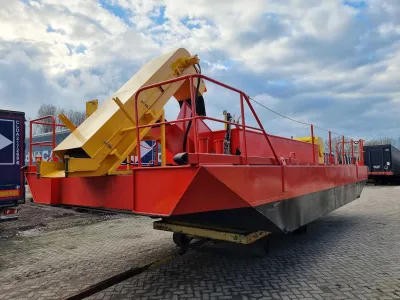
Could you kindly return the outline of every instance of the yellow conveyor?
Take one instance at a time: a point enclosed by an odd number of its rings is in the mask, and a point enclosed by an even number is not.
[[[73,177],[98,176],[114,174],[123,161],[136,150],[137,144],[135,125],[134,105],[135,93],[142,87],[185,75],[197,73],[194,65],[198,63],[198,56],[191,56],[187,50],[180,48],[172,52],[154,58],[145,65],[114,94],[95,111],[78,127],[72,127],[73,132],[52,151],[63,161],[61,162],[40,162],[38,171],[41,177]],[[190,98],[190,86],[187,80],[145,90],[140,93],[138,102],[139,120],[140,125],[156,123],[163,115],[164,111],[163,107],[173,95],[179,101]],[[151,131],[149,127],[140,129],[141,139]],[[205,82],[201,81],[199,91],[201,95],[205,90]],[[197,79],[193,83],[197,85]]]

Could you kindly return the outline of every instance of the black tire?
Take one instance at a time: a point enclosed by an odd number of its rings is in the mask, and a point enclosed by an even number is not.
[[[190,243],[191,239],[186,234],[177,232],[174,232],[173,235],[173,240],[175,244],[179,247],[185,247]]]
[[[269,239],[267,238],[263,238],[259,240],[250,245],[252,251],[252,255],[258,258],[262,258],[268,255],[269,253],[270,246]]]

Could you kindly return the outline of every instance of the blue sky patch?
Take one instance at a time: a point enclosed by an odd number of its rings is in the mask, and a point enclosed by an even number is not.
[[[114,15],[118,17],[124,21],[125,23],[129,24],[133,23],[130,20],[131,16],[132,16],[129,11],[118,5],[112,4],[111,4],[109,0],[99,0],[99,4],[105,9],[109,11]]]
[[[165,16],[165,6],[161,6],[157,8],[159,9],[154,10],[150,15],[150,19],[155,23],[158,25],[160,25],[164,23],[166,19]]]
[[[353,1],[345,0],[344,3],[345,5],[358,9],[364,9],[368,6],[367,5],[366,1]]]

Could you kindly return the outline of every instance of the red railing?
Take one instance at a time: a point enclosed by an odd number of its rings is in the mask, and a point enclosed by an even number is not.
[[[190,83],[191,106],[192,112],[192,117],[171,121],[161,122],[154,124],[149,124],[136,126],[137,145],[139,145],[141,141],[140,134],[140,129],[145,128],[189,121],[192,121],[194,134],[194,152],[198,154],[198,139],[197,124],[196,120],[209,120],[221,123],[234,125],[242,128],[242,135],[244,146],[244,154],[243,152],[244,159],[243,164],[247,164],[248,160],[246,132],[249,128],[257,131],[261,131],[265,138],[273,154],[277,164],[281,165],[282,163],[278,157],[272,145],[270,140],[252,106],[248,97],[244,92],[203,75],[199,74],[191,74],[145,86],[137,90],[135,94],[134,108],[135,110],[135,119],[136,125],[140,124],[139,121],[139,115],[138,100],[140,93],[146,90],[168,84],[189,79]],[[205,116],[196,116],[196,103],[193,78],[202,79],[223,87],[239,94],[240,96],[241,124],[231,122]],[[247,126],[245,122],[244,105],[245,100],[247,104],[258,124],[259,128]],[[137,147],[138,151],[137,155],[141,158],[140,147]],[[141,162],[139,159],[138,167],[142,166]]]
[[[225,124],[229,124],[242,129],[241,131],[243,143],[243,155],[240,164],[248,164],[248,154],[246,134],[249,130],[261,132],[271,150],[274,157],[271,162],[278,165],[283,165],[274,148],[268,135],[265,130],[252,105],[248,96],[242,91],[200,74],[191,74],[142,87],[135,94],[134,106],[135,116],[135,123],[139,125],[139,112],[138,101],[140,93],[146,90],[164,85],[186,80],[190,80],[190,89],[192,116],[176,120],[136,126],[136,131],[137,145],[141,145],[140,129],[164,125],[193,121],[194,149],[194,153],[199,154],[199,141],[197,124],[196,120],[208,120]],[[199,78],[225,88],[239,94],[241,120],[241,124],[227,121],[206,116],[196,116],[196,102],[195,95],[194,78]],[[54,116],[45,116],[30,121],[30,152],[29,165],[32,165],[33,146],[51,146],[53,150],[56,146],[56,127],[67,127],[62,124],[57,124]],[[328,134],[329,160],[327,164],[345,164],[345,143],[351,143],[351,163],[362,165],[364,164],[363,149],[363,140],[355,141],[345,141],[344,135],[341,142],[336,143],[336,152],[333,156],[332,141],[332,132],[327,130]],[[34,124],[48,126],[52,126],[52,141],[33,142],[32,130]],[[255,127],[246,125],[244,106],[245,101],[259,127]],[[309,127],[310,125],[312,150],[312,164],[320,164],[316,161],[315,144],[315,139],[314,128],[320,128],[308,123]],[[141,156],[141,147],[137,147],[138,167],[142,167]],[[358,144],[359,160],[354,160],[354,144]],[[39,121],[50,119],[52,123],[42,122]],[[52,153],[52,159],[57,162],[57,157]],[[341,162],[339,162],[339,153],[341,156]],[[237,163],[237,156],[235,156],[235,163]],[[158,155],[156,155],[156,163],[158,160]],[[341,151],[339,151],[339,145],[341,145]],[[158,152],[158,145],[155,150]],[[250,158],[254,160],[255,156]]]
[[[141,140],[140,135],[140,129],[156,126],[180,123],[189,121],[193,121],[194,141],[194,153],[198,154],[198,132],[196,120],[208,120],[226,124],[229,124],[244,129],[241,131],[243,143],[243,159],[242,164],[248,164],[248,157],[246,133],[249,129],[262,132],[272,152],[276,162],[276,164],[283,165],[282,161],[279,159],[270,139],[250,102],[250,98],[242,91],[200,74],[191,74],[142,87],[136,92],[134,101],[135,119],[136,124],[139,124],[138,101],[140,93],[146,90],[168,84],[189,79],[190,83],[191,106],[192,110],[192,117],[179,119],[172,121],[161,122],[154,124],[149,124],[136,126],[136,133],[137,143],[139,144]],[[237,93],[240,95],[240,104],[241,124],[231,122],[205,116],[196,116],[196,104],[194,82],[194,78],[199,78],[208,81]],[[333,156],[332,141],[332,132],[327,130],[329,137],[328,136],[329,157],[328,164],[338,164],[338,150]],[[244,103],[245,101],[254,117],[259,127],[260,128],[246,125],[244,109]],[[312,160],[313,164],[320,164],[316,161],[314,126],[313,124],[309,124],[311,133],[312,154]],[[361,140],[356,142],[352,140],[352,157],[354,157],[354,145],[355,143],[359,144],[359,159],[358,164],[363,166],[363,141]],[[344,144],[342,145],[342,155],[344,155]],[[140,147],[138,147],[138,157],[140,157]],[[142,165],[139,160],[138,167]],[[342,144],[344,141],[344,135],[342,138]],[[336,159],[332,158],[336,155]],[[342,163],[344,163],[344,159],[342,159]]]
[[[353,164],[364,165],[364,157],[363,142],[365,141],[361,140],[355,141],[351,139],[350,141],[345,141],[344,136],[342,136],[342,140],[341,142],[337,142],[335,147],[336,149],[336,164]],[[358,145],[358,157],[355,153],[355,145]],[[349,148],[346,152],[345,147],[346,144],[350,144],[350,150]],[[341,147],[341,151],[339,151],[339,147]],[[341,159],[340,163],[339,161],[339,156]],[[339,155],[340,152],[340,157]]]
[[[33,146],[51,146],[53,151],[56,146],[56,128],[59,127],[66,127],[65,125],[56,123],[56,120],[54,116],[50,115],[42,117],[41,117],[30,121],[30,138],[29,159],[29,166],[33,166],[32,165]],[[47,126],[51,126],[52,130],[52,140],[50,141],[37,142],[33,142],[33,124]],[[53,162],[58,160],[54,153],[52,153],[52,158]],[[51,119],[51,123],[41,122],[39,121],[46,120]]]

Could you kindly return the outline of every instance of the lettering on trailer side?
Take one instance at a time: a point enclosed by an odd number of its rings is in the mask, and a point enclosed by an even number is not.
[[[19,149],[20,141],[20,122],[21,121],[17,120],[15,122],[15,159],[16,165],[20,165],[20,147]]]

